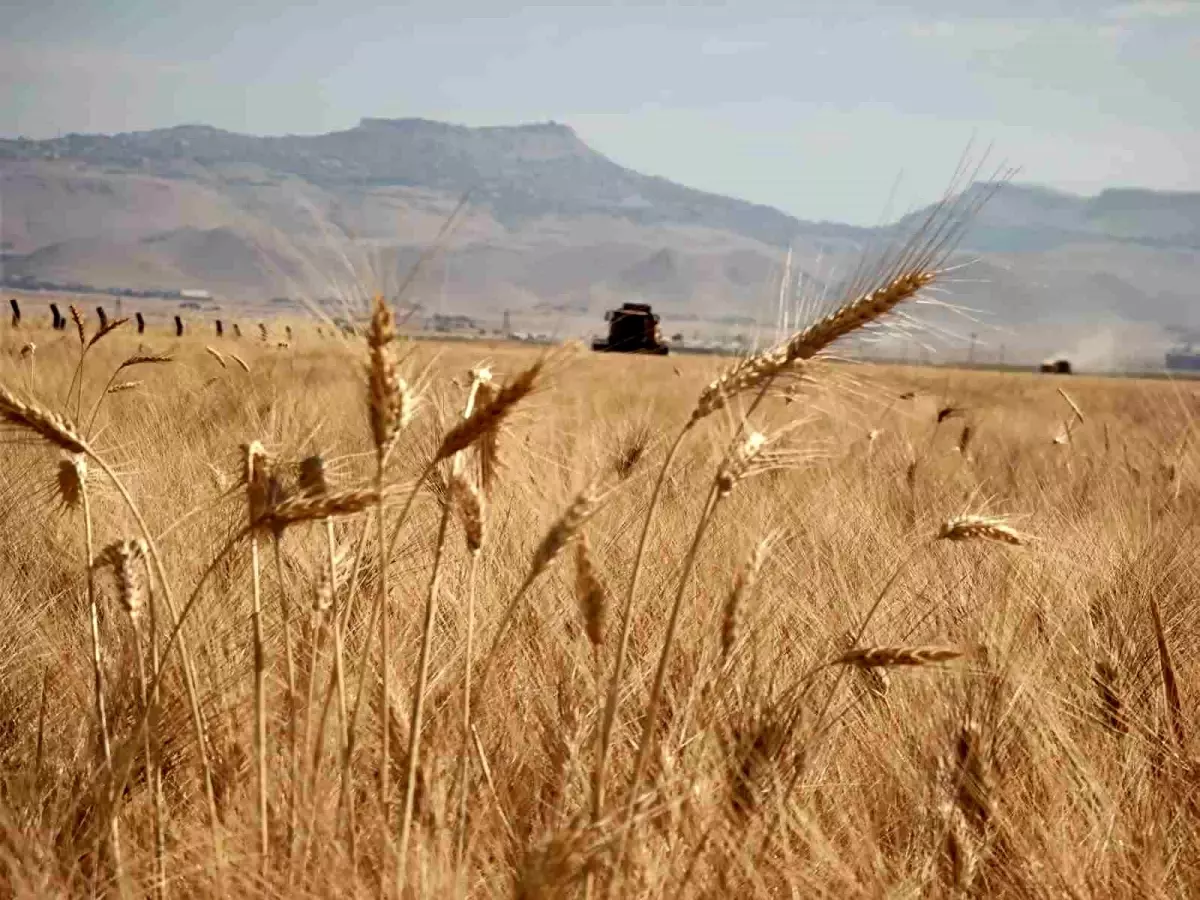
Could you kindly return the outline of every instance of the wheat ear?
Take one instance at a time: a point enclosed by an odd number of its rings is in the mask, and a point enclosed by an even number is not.
[[[976,515],[963,515],[949,519],[942,524],[935,537],[940,540],[960,541],[981,540],[1020,546],[1026,545],[1032,542],[1032,537],[1016,530],[1002,518],[994,516]]]
[[[831,664],[836,665],[849,665],[867,669],[880,668],[928,666],[960,658],[964,655],[962,651],[953,648],[941,647],[880,646],[876,647],[855,648],[842,654],[834,659]]]

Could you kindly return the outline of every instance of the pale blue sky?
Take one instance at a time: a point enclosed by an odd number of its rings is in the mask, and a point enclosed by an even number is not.
[[[74,131],[118,132],[197,122],[258,134],[311,133],[353,127],[361,117],[428,117],[473,125],[553,120],[571,125],[594,147],[630,168],[781,208],[803,218],[869,223],[883,219],[893,183],[903,176],[891,213],[928,201],[943,189],[968,141],[995,144],[995,157],[1021,166],[1021,178],[1090,194],[1113,184],[1200,191],[1200,0],[1144,0],[1137,2],[915,0],[906,4],[867,0],[709,3],[626,2],[584,7],[523,6],[491,0],[442,0],[383,6],[361,0],[152,2],[148,0],[8,0],[0,40],[0,135],[43,137]]]

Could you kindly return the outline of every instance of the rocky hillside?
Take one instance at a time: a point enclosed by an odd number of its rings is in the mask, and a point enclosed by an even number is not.
[[[36,281],[145,289],[207,288],[227,303],[285,295],[326,296],[371,270],[385,281],[417,257],[463,194],[469,192],[469,213],[449,242],[450,251],[417,288],[419,299],[444,309],[498,318],[501,310],[553,310],[595,320],[607,304],[635,297],[650,300],[679,322],[769,318],[784,246],[794,246],[798,270],[809,276],[836,276],[837,264],[875,235],[865,228],[800,221],[777,210],[695,190],[632,171],[593,151],[568,127],[556,124],[471,128],[421,120],[366,120],[348,131],[309,136],[254,137],[196,125],[121,135],[72,135],[48,141],[0,140],[0,245],[8,284]],[[960,301],[982,311],[979,329],[1012,330],[1037,353],[1131,324],[1149,339],[1169,340],[1168,328],[1199,330],[1200,196],[1121,189],[1086,198],[1026,185],[1008,185],[990,201],[961,247],[975,262],[955,289]]]

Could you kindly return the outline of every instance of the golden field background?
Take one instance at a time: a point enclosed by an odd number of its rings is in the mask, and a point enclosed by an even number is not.
[[[471,565],[457,518],[445,534],[404,879],[408,897],[1183,897],[1200,893],[1200,778],[1195,721],[1199,657],[1194,625],[1200,601],[1200,384],[822,364],[753,412],[754,428],[783,436],[777,468],[740,482],[715,509],[687,585],[635,815],[626,817],[629,783],[669,611],[709,489],[738,420],[725,410],[693,429],[665,483],[636,599],[602,817],[589,816],[590,788],[622,603],[654,480],[668,447],[724,360],[608,356],[559,353],[547,380],[507,422],[476,575],[472,736],[464,743],[462,689]],[[380,574],[373,510],[337,519],[338,593],[318,604],[329,555],[323,523],[301,523],[259,543],[265,656],[270,855],[264,868],[258,844],[251,552],[244,537],[212,572],[182,630],[193,656],[219,823],[211,829],[179,654],[167,654],[145,767],[137,657],[151,642],[144,612],[135,630],[106,572],[96,569],[102,687],[114,757],[130,774],[117,803],[97,730],[83,509],[64,502],[57,476],[64,454],[26,429],[5,425],[0,493],[0,893],[15,896],[372,896],[395,885],[412,698],[443,503],[436,487],[422,488],[387,566],[391,710],[380,707],[378,644],[368,626]],[[81,409],[87,413],[115,367],[139,351],[169,353],[174,361],[130,367],[116,381],[142,384],[104,397],[91,428],[66,395],[81,343],[69,330],[3,329],[0,385],[75,420],[139,507],[180,605],[218,552],[247,522],[241,445],[258,439],[283,464],[321,453],[335,489],[369,486],[374,473],[363,339],[323,340],[304,332],[285,350],[249,339],[205,342],[115,331],[87,351]],[[536,360],[530,348],[401,342],[400,371],[422,398],[386,469],[387,524],[467,397],[471,368],[486,364],[502,383]],[[602,641],[593,647],[577,600],[576,547],[567,546],[521,601],[485,681],[478,665],[541,540],[576,494],[595,478],[612,492],[583,530],[607,598]],[[355,854],[340,793],[330,616],[343,613],[346,679],[352,690],[365,672],[364,706],[352,762]],[[90,465],[86,482],[95,550],[140,531],[109,478]],[[951,647],[964,655],[942,664],[872,668],[824,665],[848,650],[865,619],[860,647]],[[1001,515],[1028,543],[934,540],[945,520],[967,511]],[[465,745],[470,757],[467,858],[459,864],[459,759]],[[378,803],[382,721],[390,726],[389,816]],[[762,567],[730,615],[727,601],[763,541]],[[156,852],[151,771],[161,771],[162,847]],[[308,738],[293,782],[293,727]],[[643,435],[650,441],[630,473],[621,466]],[[120,876],[105,819],[116,809]]]

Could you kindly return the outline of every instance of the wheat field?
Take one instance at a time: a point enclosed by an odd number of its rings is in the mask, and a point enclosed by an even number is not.
[[[1194,628],[1200,600],[1200,384],[838,364],[802,349],[803,340],[743,362],[405,341],[379,303],[363,336],[320,339],[300,328],[292,345],[128,333],[130,328],[4,329],[0,357],[4,446],[0,564],[0,884],[6,897],[1187,897],[1200,892],[1200,778],[1195,717],[1200,654]]]

